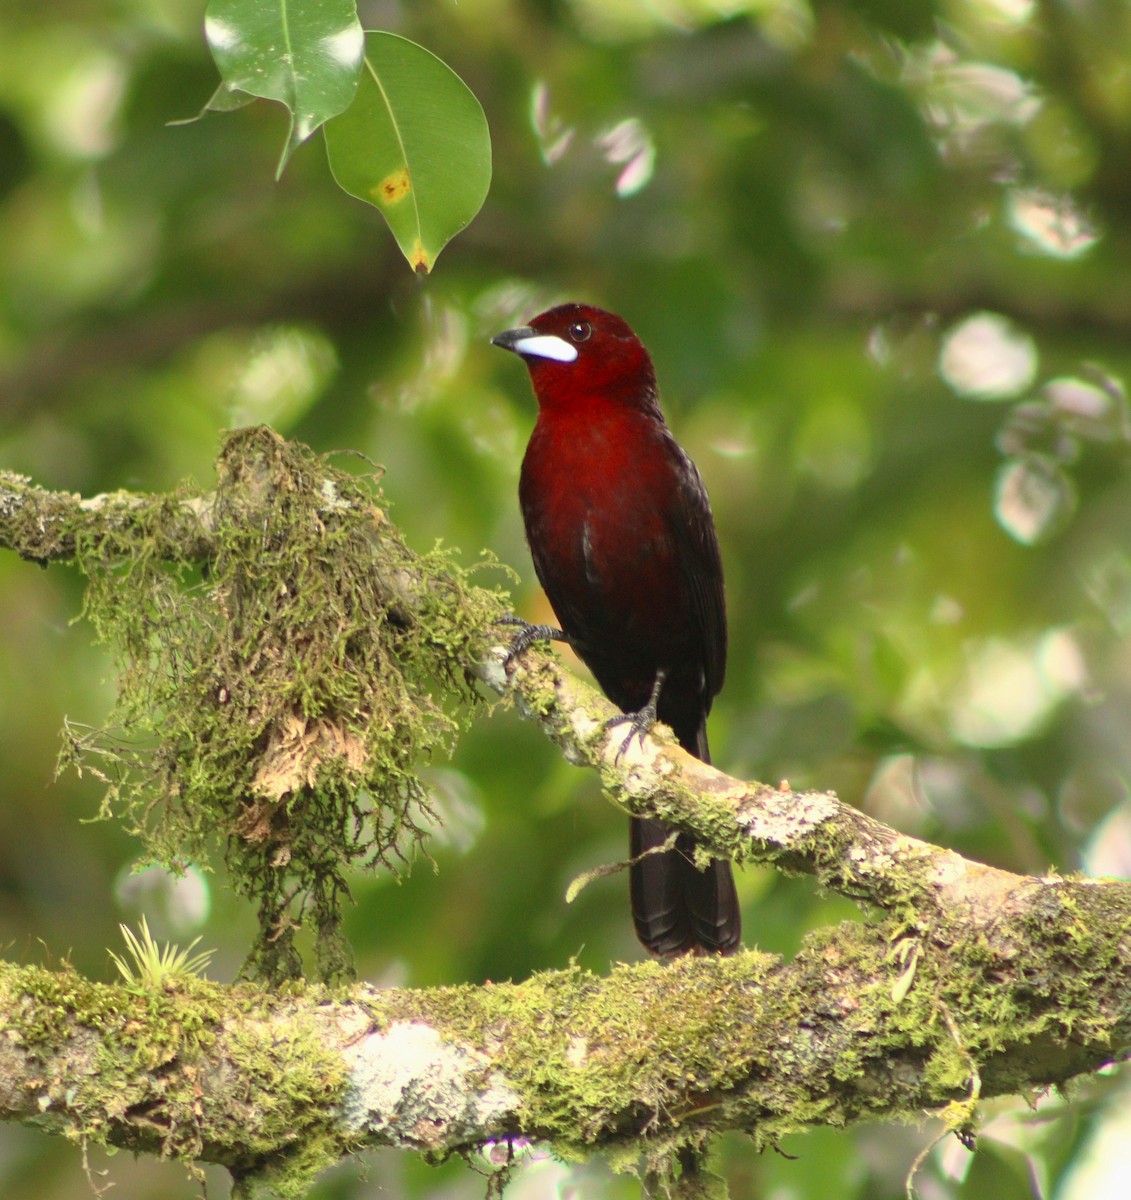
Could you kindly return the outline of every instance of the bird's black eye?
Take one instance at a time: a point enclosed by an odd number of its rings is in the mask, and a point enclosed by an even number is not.
[[[587,322],[574,322],[568,328],[568,335],[573,342],[578,343],[588,340],[592,332],[591,325]]]

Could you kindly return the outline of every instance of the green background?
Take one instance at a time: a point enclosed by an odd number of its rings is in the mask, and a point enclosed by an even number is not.
[[[182,0],[60,0],[0,7],[0,466],[77,493],[208,484],[220,429],[261,420],[322,450],[356,448],[383,464],[394,517],[421,550],[441,539],[473,562],[485,547],[519,570],[518,612],[547,618],[526,554],[514,490],[534,407],[522,366],[489,345],[491,335],[563,299],[591,300],[626,316],[653,353],[669,418],[711,491],[727,573],[731,642],[728,678],[710,726],[716,761],[733,774],[829,788],[899,828],[1012,870],[1128,873],[1131,860],[1131,485],[1122,383],[1131,368],[1131,8],[1124,3],[957,0],[941,3],[476,0],[362,4],[362,23],[416,39],[458,71],[481,101],[493,133],[494,181],[484,208],[423,282],[413,277],[377,213],[336,188],[317,137],[273,180],[286,114],[267,103],[181,127],[216,88],[198,5]],[[575,874],[625,855],[624,819],[513,710],[499,706],[463,738],[453,759],[425,768],[449,822],[409,878],[357,877],[348,925],[366,979],[408,985],[515,978],[575,959],[595,971],[636,956],[621,876],[595,882],[569,907],[563,894]],[[16,961],[59,962],[109,980],[118,922],[146,913],[157,934],[218,948],[211,974],[231,979],[249,942],[252,918],[214,873],[172,890],[161,878],[129,876],[138,847],[112,824],[84,824],[101,799],[96,780],[52,777],[62,718],[97,724],[111,706],[112,666],[81,623],[78,579],[1,556],[0,580],[0,942]],[[918,1177],[923,1197],[1114,1197],[1113,1185],[1080,1174],[1117,1131],[1126,1096],[1118,1073],[1059,1097],[991,1104],[977,1157],[945,1141]],[[815,1132],[761,1158],[736,1134],[721,1141],[718,1164],[738,1198],[898,1198],[907,1170],[938,1124],[920,1126]],[[804,881],[748,869],[740,876],[748,943],[788,955],[808,928],[859,915]],[[485,1182],[459,1162],[438,1169],[381,1153],[326,1176],[317,1197],[480,1196]],[[43,1200],[89,1196],[77,1148],[22,1128],[0,1128],[0,1193]],[[508,1196],[631,1196],[639,1189],[596,1164],[571,1171],[536,1155]],[[177,1166],[91,1154],[121,1200],[197,1194]],[[210,1171],[210,1194],[226,1195],[224,1174]]]

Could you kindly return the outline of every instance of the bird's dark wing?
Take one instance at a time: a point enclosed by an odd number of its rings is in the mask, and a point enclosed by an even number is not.
[[[704,718],[724,682],[727,650],[727,633],[723,573],[720,553],[708,496],[700,475],[693,462],[669,434],[669,449],[676,459],[679,482],[668,516],[670,535],[676,547],[676,559],[680,567],[682,583],[690,600],[688,608],[692,626],[690,632],[700,652],[705,682]]]

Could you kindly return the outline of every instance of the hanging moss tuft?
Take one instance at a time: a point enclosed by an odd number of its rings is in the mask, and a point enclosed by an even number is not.
[[[235,888],[257,902],[261,929],[245,970],[272,983],[301,973],[294,933],[304,921],[313,926],[317,975],[330,982],[352,976],[352,955],[340,929],[350,866],[400,870],[420,848],[433,815],[416,766],[437,752],[449,752],[459,728],[456,713],[478,698],[467,669],[485,628],[506,610],[506,595],[474,586],[450,553],[439,548],[421,556],[409,549],[385,513],[373,478],[344,474],[305,447],[285,441],[264,427],[230,433],[218,461],[218,487],[210,497],[183,488],[135,515],[139,536],[123,551],[121,539],[87,531],[77,539],[76,561],[89,580],[84,612],[116,657],[119,698],[104,730],[65,729],[64,762],[95,773],[108,784],[101,814],[123,816],[154,859],[174,869],[222,850]],[[197,510],[211,535],[180,552],[164,535],[173,508]]]

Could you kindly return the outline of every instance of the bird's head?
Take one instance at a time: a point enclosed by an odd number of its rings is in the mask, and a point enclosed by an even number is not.
[[[526,326],[504,331],[493,338],[491,343],[518,354],[526,362],[540,406],[577,402],[595,395],[639,405],[655,406],[656,388],[653,366],[647,351],[623,318],[590,305],[571,303],[555,307],[537,316]]]

